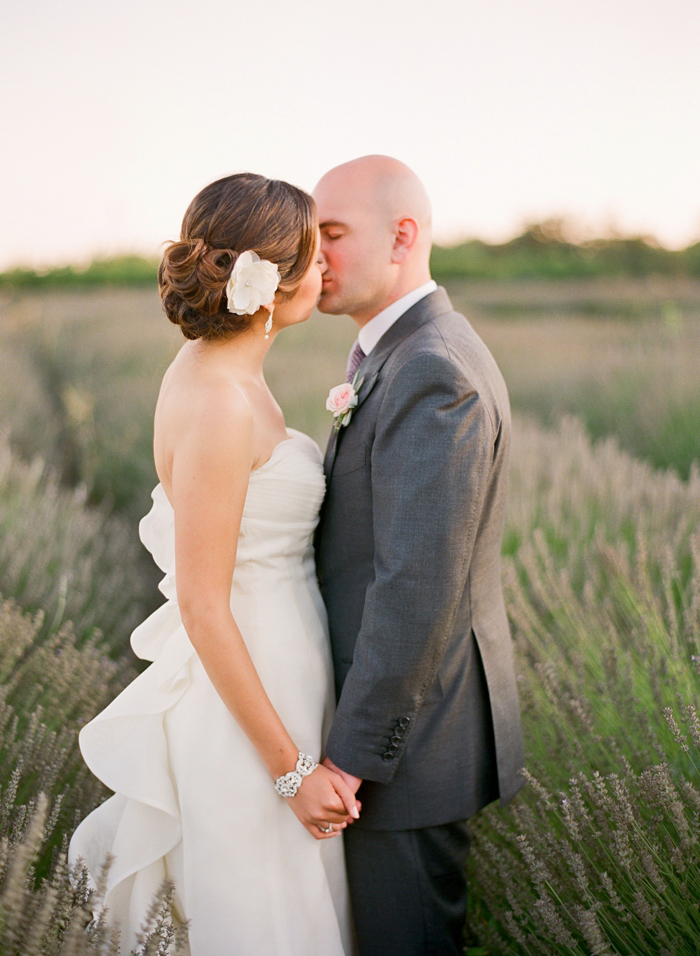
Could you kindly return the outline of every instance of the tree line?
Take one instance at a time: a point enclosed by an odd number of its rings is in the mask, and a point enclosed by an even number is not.
[[[668,249],[651,236],[611,236],[580,240],[569,237],[565,220],[553,219],[528,225],[520,235],[504,243],[490,243],[474,238],[451,246],[434,245],[431,260],[433,275],[438,279],[464,278],[501,280],[530,278],[553,279],[582,278],[638,278],[657,275],[700,278],[700,240],[681,250]],[[0,273],[0,288],[9,291],[41,290],[52,288],[86,288],[105,285],[124,286],[147,286],[156,283],[158,260],[137,255],[124,255],[96,260],[83,267],[68,265],[46,269],[16,268]]]

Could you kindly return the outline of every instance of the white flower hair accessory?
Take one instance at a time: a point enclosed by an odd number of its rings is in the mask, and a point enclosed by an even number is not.
[[[226,287],[228,311],[238,315],[251,315],[258,311],[261,306],[270,304],[273,300],[280,280],[279,271],[277,265],[267,260],[263,260],[251,249],[238,255]]]

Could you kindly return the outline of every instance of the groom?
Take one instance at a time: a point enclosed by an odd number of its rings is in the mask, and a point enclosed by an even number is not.
[[[430,277],[431,207],[422,184],[407,166],[385,156],[366,156],[333,169],[322,178],[315,191],[327,268],[318,308],[326,314],[349,314],[359,326],[358,340],[348,359],[348,378],[363,379],[352,420],[332,433],[325,460],[327,491],[316,545],[319,577],[329,616],[339,706],[327,742],[327,764],[342,773],[363,802],[361,817],[345,834],[346,858],[361,956],[446,956],[461,953],[466,906],[465,862],[470,844],[466,820],[496,798],[506,803],[520,788],[523,751],[511,642],[501,590],[500,559],[510,441],[510,416],[506,387],[489,350]]]

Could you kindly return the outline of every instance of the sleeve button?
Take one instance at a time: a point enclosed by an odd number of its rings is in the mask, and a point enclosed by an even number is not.
[[[394,753],[388,751],[383,753],[382,758],[384,761],[388,761],[394,759]]]

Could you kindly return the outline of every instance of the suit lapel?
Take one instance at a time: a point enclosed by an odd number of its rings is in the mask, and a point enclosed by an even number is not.
[[[324,472],[328,480],[331,474],[337,447],[338,432],[333,428],[329,437],[324,458]]]
[[[397,345],[421,326],[441,314],[453,311],[451,303],[444,288],[440,287],[437,290],[427,295],[401,315],[382,337],[372,351],[359,366],[358,373],[364,380],[358,395],[358,404],[349,424],[337,430],[333,429],[328,442],[324,462],[324,469],[327,480],[330,480],[342,433],[348,428],[352,428],[357,412],[370,393],[377,381],[381,369]]]

